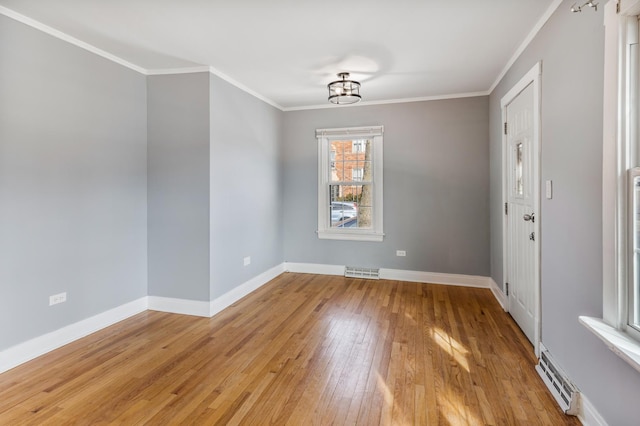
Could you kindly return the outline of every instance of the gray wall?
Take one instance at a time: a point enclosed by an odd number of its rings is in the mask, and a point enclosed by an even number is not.
[[[259,274],[283,262],[282,211],[283,199],[280,152],[281,145],[283,112],[244,92],[215,76],[211,75],[211,242],[211,299],[214,299]],[[245,267],[242,260],[247,256],[251,256],[251,264]]]
[[[379,267],[432,272],[488,276],[490,267],[488,202],[489,194],[488,97],[469,98],[372,106],[362,106],[290,112],[285,114],[283,158],[284,164],[284,213],[285,261]],[[314,129],[359,126],[384,125],[384,231],[386,235],[383,242],[364,242],[321,240],[317,239],[317,145]],[[396,257],[396,249],[407,250],[407,257]]]
[[[118,306],[146,295],[146,89],[144,76],[0,15],[0,295],[0,350]],[[67,303],[48,307],[48,296],[65,291],[69,294]]]
[[[206,301],[210,300],[209,285],[209,154],[210,129],[209,124],[209,73],[149,76],[147,80],[148,136],[148,295]]]
[[[506,75],[490,96],[491,136],[491,274],[497,283],[503,284],[502,270],[501,129],[500,99],[537,61],[542,60],[542,89],[541,180],[553,180],[553,200],[541,199],[541,229],[542,341],[569,376],[586,395],[610,425],[636,425],[640,414],[637,398],[640,393],[640,374],[611,352],[594,336],[578,323],[578,315],[602,317],[602,140],[603,46],[604,36],[602,11],[577,14],[570,13],[571,1],[563,3]]]

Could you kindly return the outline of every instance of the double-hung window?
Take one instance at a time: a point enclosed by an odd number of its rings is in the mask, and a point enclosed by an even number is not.
[[[383,126],[366,127],[315,130],[318,143],[318,237],[322,239],[333,239],[371,241],[383,241],[383,235]]]
[[[640,100],[640,60],[638,15],[640,15],[640,0],[623,0],[619,2],[610,2],[605,5],[605,46],[603,147],[603,318],[581,316],[580,321],[612,350],[640,372]]]

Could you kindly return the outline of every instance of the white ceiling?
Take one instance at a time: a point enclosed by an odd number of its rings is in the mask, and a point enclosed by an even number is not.
[[[326,0],[313,2],[305,0],[0,0],[0,13],[11,14],[15,12],[89,44],[150,72],[172,69],[208,66],[248,90],[284,109],[328,105],[326,83],[336,79],[335,73],[346,71],[362,83],[361,95],[366,103],[406,99],[463,96],[475,93],[486,93],[532,32],[558,4],[560,0]]]

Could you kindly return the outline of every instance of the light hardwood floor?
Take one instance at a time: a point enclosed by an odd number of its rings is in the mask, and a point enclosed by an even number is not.
[[[123,424],[166,424],[327,425],[331,424],[386,425],[579,425],[578,419],[563,415],[535,372],[532,347],[508,315],[502,311],[489,290],[380,280],[376,281],[338,277],[285,273],[211,319],[147,311],[0,375],[0,425]]]

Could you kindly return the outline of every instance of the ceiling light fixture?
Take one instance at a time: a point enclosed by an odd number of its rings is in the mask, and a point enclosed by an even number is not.
[[[349,79],[350,74],[347,72],[341,72],[336,75],[341,79],[332,82],[327,85],[329,92],[328,100],[334,104],[353,104],[359,102],[361,99],[359,92],[361,84],[359,82]]]

